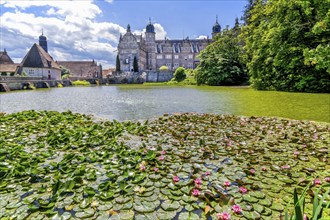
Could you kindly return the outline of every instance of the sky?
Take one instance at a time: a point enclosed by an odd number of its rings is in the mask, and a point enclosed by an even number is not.
[[[0,51],[6,49],[9,55],[16,63],[20,63],[33,44],[38,42],[38,37],[43,33],[48,39],[48,53],[57,61],[95,60],[105,68],[114,67],[120,33],[125,35],[127,24],[130,24],[132,32],[136,34],[143,34],[150,18],[155,27],[156,39],[181,39],[186,38],[193,39],[211,36],[212,29],[217,15],[220,27],[233,26],[236,17],[241,18],[247,0],[138,0],[56,0],[42,1],[34,0],[30,1],[24,0],[0,0]]]

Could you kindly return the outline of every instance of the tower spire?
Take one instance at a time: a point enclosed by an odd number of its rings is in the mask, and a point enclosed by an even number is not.
[[[149,24],[151,24],[151,17],[149,17]]]

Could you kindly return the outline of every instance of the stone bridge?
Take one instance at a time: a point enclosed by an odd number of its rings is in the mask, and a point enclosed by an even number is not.
[[[14,90],[27,90],[37,88],[43,88],[58,87],[60,83],[63,86],[68,86],[72,85],[71,81],[69,80],[46,80],[41,78],[33,77],[0,77],[0,92],[6,92]]]

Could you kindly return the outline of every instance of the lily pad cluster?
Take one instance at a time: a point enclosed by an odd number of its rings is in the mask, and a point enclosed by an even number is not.
[[[301,192],[308,183],[313,183],[308,196],[313,198],[313,190],[325,185],[330,179],[329,151],[330,141],[330,124],[318,124],[313,122],[261,117],[243,117],[224,115],[200,114],[187,113],[161,117],[150,122],[123,122],[96,120],[92,117],[69,112],[25,111],[0,117],[0,219],[139,219],[278,219],[284,212],[288,204],[292,203],[294,188]],[[306,214],[312,213],[311,205],[307,203]],[[330,216],[329,210],[325,210],[323,216]],[[292,212],[294,206],[291,204],[288,211]]]

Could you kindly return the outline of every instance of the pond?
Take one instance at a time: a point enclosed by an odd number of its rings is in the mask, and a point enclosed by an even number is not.
[[[293,93],[269,91],[258,91],[245,87],[208,87],[186,86],[185,87],[132,85],[121,85],[119,86],[79,87],[71,87],[4,93],[0,95],[0,112],[4,112],[9,113],[32,109],[39,110],[50,110],[63,111],[70,110],[74,112],[89,114],[93,114],[99,117],[118,120],[139,119],[147,119],[159,116],[165,113],[188,112],[229,114],[251,116],[275,116],[293,119],[330,122],[330,94]]]

